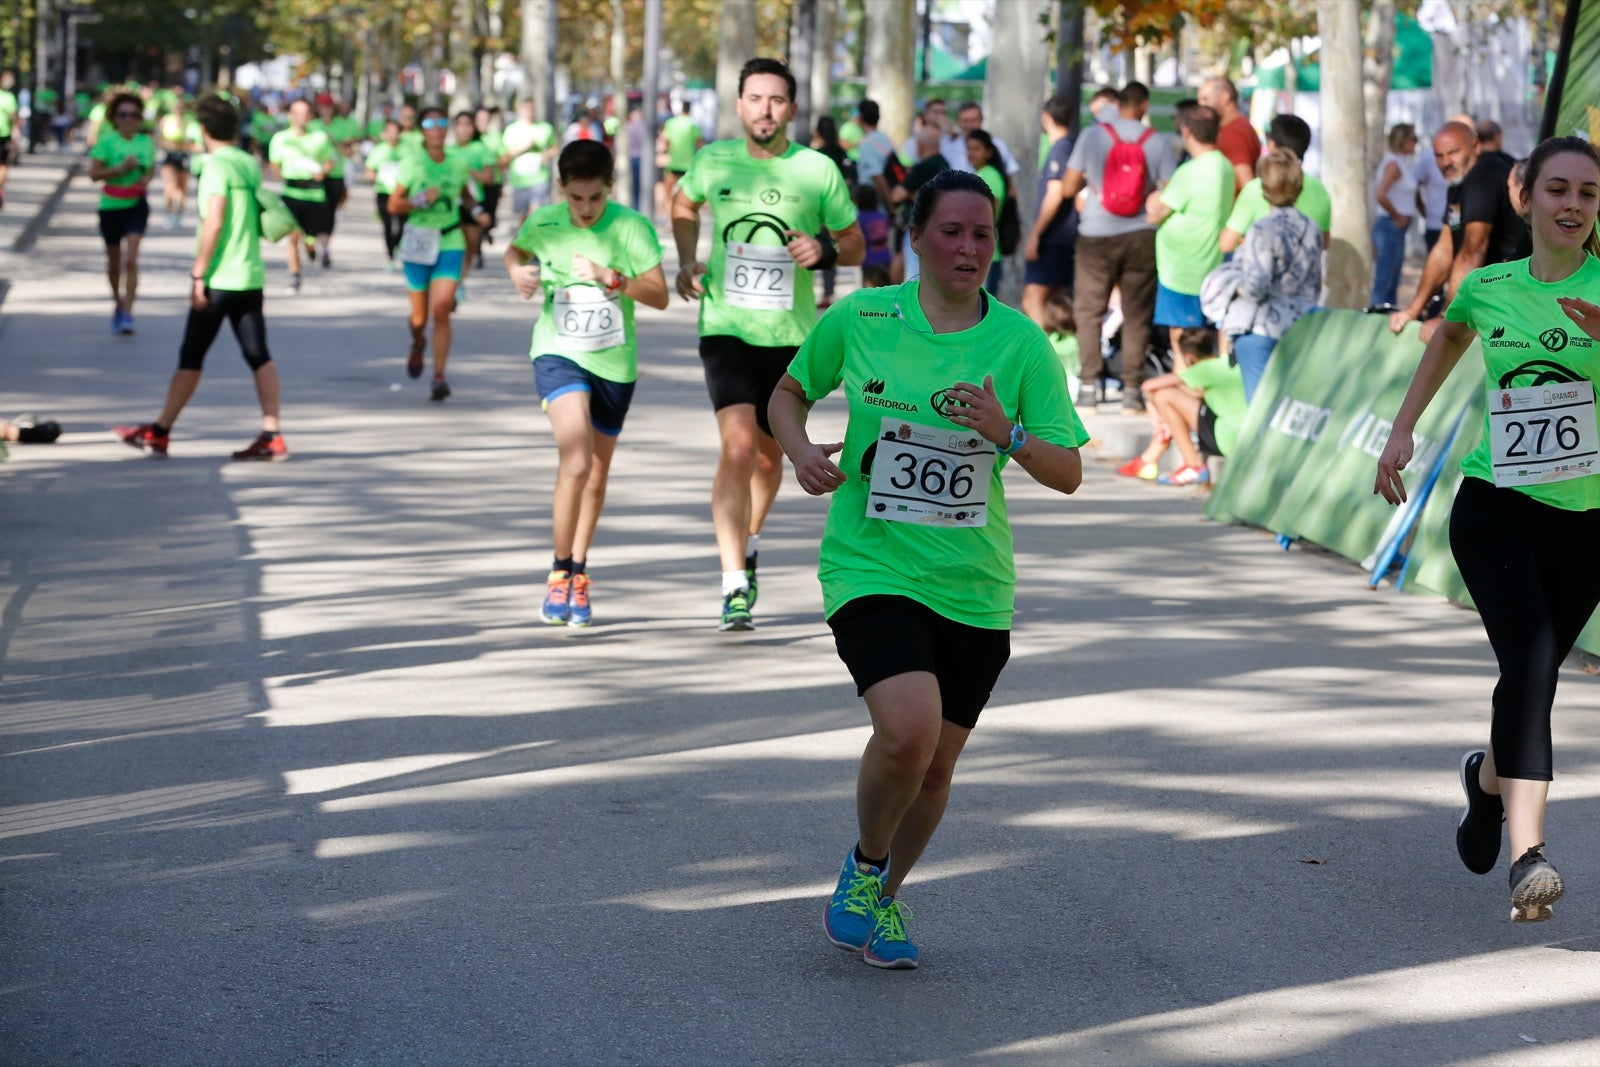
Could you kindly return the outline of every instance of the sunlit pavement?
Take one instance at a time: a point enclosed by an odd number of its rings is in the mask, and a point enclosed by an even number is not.
[[[404,373],[403,284],[382,270],[369,188],[353,189],[328,272],[308,267],[304,296],[282,297],[282,250],[271,251],[269,342],[283,373],[287,465],[229,465],[256,429],[249,375],[225,331],[164,464],[117,444],[107,427],[152,419],[176,358],[193,231],[150,231],[136,338],[112,338],[90,185],[80,178],[11,291],[0,322],[0,410],[48,413],[68,430],[57,446],[16,448],[0,470],[0,930],[0,1047],[13,1063],[651,1063],[994,1062],[1567,1063],[1600,1061],[1600,690],[1573,666],[1559,698],[1551,852],[1571,887],[1550,924],[1509,925],[1504,873],[1472,877],[1453,855],[1460,751],[1484,740],[1493,662],[1474,615],[1435,600],[1369,592],[1347,563],[1204,522],[1193,494],[1118,479],[1097,455],[1079,496],[1063,499],[1011,478],[1021,586],[1013,660],[960,765],[948,819],[905,893],[924,965],[911,974],[873,971],[822,939],[822,897],[854,830],[851,798],[866,717],[822,623],[813,566],[825,505],[787,485],[762,541],[758,629],[747,637],[717,633],[718,579],[707,505],[715,442],[687,306],[639,313],[645,363],[592,566],[596,627],[583,633],[539,625],[554,452],[526,358],[530,308],[511,293],[492,247],[459,318],[450,401],[434,406]],[[843,417],[834,399],[818,407],[819,436]]]

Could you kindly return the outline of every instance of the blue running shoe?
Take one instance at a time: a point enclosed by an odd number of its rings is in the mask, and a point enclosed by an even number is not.
[[[856,952],[862,951],[867,945],[876,921],[877,902],[881,895],[886,871],[857,861],[853,846],[845,859],[838,883],[825,912],[825,932],[830,942],[840,948]]]
[[[131,312],[127,311],[122,313],[122,320],[120,332],[123,335],[133,335],[135,332],[135,319]]]
[[[586,573],[572,574],[569,601],[570,614],[567,623],[569,627],[581,628],[590,625],[592,614],[589,597],[590,593],[590,579]]]
[[[548,625],[567,625],[571,617],[571,607],[570,600],[572,580],[568,570],[552,570],[547,577],[547,594],[541,609],[541,620]]]
[[[122,309],[116,308],[111,319],[110,332],[114,335],[118,335],[122,333],[123,319],[124,313]]]
[[[876,909],[876,920],[863,953],[863,961],[872,966],[888,969],[916,969],[918,951],[907,935],[904,919],[911,917],[910,909],[891,897],[882,897]]]

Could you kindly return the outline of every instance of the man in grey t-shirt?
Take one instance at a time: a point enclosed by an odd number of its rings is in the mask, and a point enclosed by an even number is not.
[[[1065,198],[1088,190],[1080,215],[1076,253],[1074,304],[1082,369],[1079,405],[1095,403],[1095,383],[1104,370],[1101,346],[1101,332],[1112,288],[1119,288],[1123,318],[1121,333],[1123,412],[1143,411],[1143,401],[1139,389],[1152,326],[1156,291],[1155,226],[1148,222],[1142,210],[1128,217],[1108,211],[1101,199],[1106,161],[1115,142],[1103,123],[1085,127],[1074,146],[1062,184]],[[1149,107],[1149,90],[1141,83],[1132,80],[1119,94],[1117,119],[1110,123],[1122,141],[1133,144],[1149,132],[1142,145],[1147,183],[1139,202],[1168,181],[1176,168],[1176,152],[1168,136],[1150,131],[1142,124]]]

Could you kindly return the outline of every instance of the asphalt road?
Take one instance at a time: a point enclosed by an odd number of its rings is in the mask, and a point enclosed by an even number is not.
[[[716,443],[686,306],[640,313],[643,372],[592,566],[596,627],[580,633],[538,625],[554,452],[525,355],[531,315],[490,261],[459,317],[452,400],[436,406],[402,372],[405,300],[399,279],[383,273],[368,189],[356,188],[335,243],[336,266],[289,299],[276,249],[268,303],[270,345],[282,371],[289,464],[229,465],[256,427],[253,391],[230,337],[220,339],[166,464],[145,460],[109,437],[110,424],[152,419],[176,358],[193,230],[150,234],[136,338],[112,338],[90,187],[80,177],[13,280],[0,320],[0,410],[48,413],[68,429],[54,447],[15,447],[0,476],[0,1057],[15,1064],[359,1063],[1600,1063],[1600,688],[1575,665],[1562,680],[1549,842],[1571,889],[1547,925],[1510,925],[1504,874],[1470,876],[1453,854],[1459,753],[1484,741],[1494,663],[1474,615],[1435,599],[1369,592],[1348,563],[1202,520],[1194,495],[1118,479],[1098,455],[1079,494],[1062,499],[1012,478],[1021,588],[1013,658],[960,766],[949,816],[905,893],[924,964],[916,972],[877,972],[823,941],[821,903],[853,832],[853,775],[867,722],[822,621],[813,568],[825,504],[786,486],[764,537],[757,631],[717,633],[718,577],[707,504]]]

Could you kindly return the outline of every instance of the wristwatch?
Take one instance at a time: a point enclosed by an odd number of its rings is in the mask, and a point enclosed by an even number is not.
[[[1003,456],[1012,456],[1026,444],[1028,439],[1028,433],[1019,421],[1012,426],[1009,444],[1005,447],[999,448],[998,453]]]

